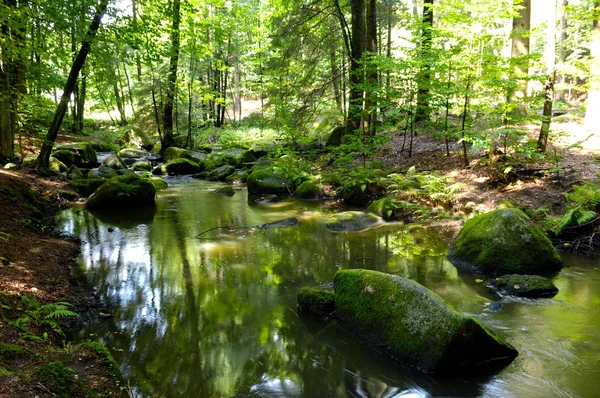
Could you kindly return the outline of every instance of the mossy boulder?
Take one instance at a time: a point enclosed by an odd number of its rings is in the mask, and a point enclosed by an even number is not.
[[[74,152],[66,149],[60,149],[52,152],[52,156],[64,163],[67,167],[71,167],[75,162],[75,157]]]
[[[216,168],[208,172],[207,176],[206,174],[206,179],[214,181],[225,181],[229,175],[233,174],[235,170],[234,166],[228,165],[228,164]]]
[[[322,191],[321,184],[316,180],[312,179],[304,182],[300,184],[297,188],[295,192],[295,196],[302,198],[316,198],[322,195]]]
[[[513,208],[504,208],[477,216],[467,221],[450,247],[448,255],[448,259],[456,265],[479,272],[497,275],[513,273],[524,274],[541,274],[557,272],[562,268],[562,261],[548,238],[521,210]]]
[[[284,194],[289,193],[287,182],[284,178],[273,172],[263,169],[259,169],[259,170],[252,172],[247,179],[248,191],[251,194]]]
[[[105,165],[102,165],[98,168],[96,168],[89,171],[86,178],[91,179],[96,178],[109,179],[118,175],[117,171],[114,169],[110,167]]]
[[[253,173],[255,171],[267,169],[274,165],[274,161],[272,159],[266,158],[261,158],[253,164],[252,169]]]
[[[132,164],[131,169],[134,171],[149,171],[152,169],[152,165],[150,161],[142,160],[143,161],[138,161]]]
[[[102,185],[107,181],[106,179],[96,178],[92,178],[90,179],[75,179],[69,182],[70,185],[78,194],[86,197],[91,195]]]
[[[4,165],[4,169],[7,170],[13,170],[18,168],[18,165],[14,163],[7,163]]]
[[[118,156],[122,158],[140,159],[149,156],[150,154],[149,152],[143,149],[137,148],[123,148],[118,152]]]
[[[83,173],[77,166],[73,165],[67,170],[67,177],[70,179],[81,179],[85,178],[84,174]]]
[[[224,162],[236,168],[240,168],[246,163],[250,163],[255,161],[254,157],[251,151],[243,149],[235,148],[221,151],[216,151],[212,154],[217,155],[222,158]]]
[[[93,167],[98,163],[97,159],[97,155],[95,150],[92,144],[88,142],[79,142],[75,143],[71,143],[58,145],[55,150],[67,150],[72,152],[74,156],[74,164],[80,167]]]
[[[168,185],[166,181],[159,177],[151,177],[150,180],[153,185],[154,186],[156,191],[159,191],[168,188]]]
[[[214,192],[217,194],[223,195],[226,196],[234,196],[235,192],[232,186],[228,185],[227,186],[221,187],[215,190]]]
[[[337,271],[334,280],[334,294],[336,317],[345,325],[362,337],[381,348],[394,358],[408,363],[426,372],[452,373],[467,368],[476,368],[494,363],[508,363],[519,353],[511,346],[489,331],[474,319],[456,311],[450,304],[428,289],[410,280],[376,271],[356,269]]]
[[[236,170],[235,172],[230,175],[226,178],[226,181],[231,182],[246,182],[248,178],[249,174],[246,170]]]
[[[325,319],[330,317],[335,310],[333,285],[330,283],[314,287],[304,287],[298,290],[297,295],[297,302],[298,310],[301,312],[310,314],[320,319]]]
[[[201,163],[205,162],[208,158],[206,154],[201,152],[195,152],[180,148],[174,147],[169,147],[163,152],[162,156],[163,162],[169,162],[174,160],[183,158],[188,159],[196,163]]]
[[[330,216],[326,224],[327,228],[333,231],[363,231],[380,223],[381,219],[373,214],[356,211],[348,211],[346,212],[337,213]]]
[[[114,155],[110,155],[102,162],[101,166],[107,166],[116,170],[121,169],[126,169],[127,167],[126,165],[121,158],[117,155],[112,154]]]
[[[166,174],[173,175],[183,175],[194,174],[198,173],[202,171],[202,167],[197,163],[186,158],[179,158],[166,163],[159,166],[152,171],[153,174],[158,175],[162,175]]]
[[[52,156],[49,159],[49,170],[56,173],[67,172],[68,168],[65,164],[56,158]],[[37,155],[26,156],[23,160],[23,167],[34,167],[38,157]]]
[[[151,181],[147,178],[142,178],[134,174],[128,175],[113,177],[100,187],[91,195],[86,204],[86,207],[92,209],[100,209],[115,210],[134,207],[153,205],[155,204],[155,196],[156,190]]]
[[[522,297],[550,297],[556,295],[558,292],[558,288],[547,278],[537,275],[526,275],[513,274],[500,277],[491,283],[492,285],[502,293],[504,294]]]

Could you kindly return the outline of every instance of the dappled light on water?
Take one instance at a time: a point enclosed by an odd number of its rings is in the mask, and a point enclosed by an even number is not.
[[[231,198],[213,193],[221,184],[182,178],[169,178],[170,188],[160,193],[151,217],[146,213],[121,218],[92,214],[78,207],[64,212],[57,218],[60,229],[82,240],[81,269],[106,304],[111,317],[90,323],[82,338],[95,334],[112,350],[138,396],[233,396],[240,393],[271,397],[376,397],[481,396],[500,397],[589,396],[600,389],[596,371],[600,358],[600,272],[596,264],[568,258],[569,266],[553,280],[561,291],[553,299],[531,300],[495,296],[476,275],[460,273],[445,257],[451,235],[446,229],[387,223],[364,232],[334,233],[327,230],[325,223],[332,211],[327,203],[286,200],[283,204],[257,203],[241,188]],[[400,275],[425,285],[511,342],[520,352],[518,359],[495,375],[464,374],[451,378],[434,377],[394,362],[335,323],[324,324],[296,313],[296,292],[299,287],[331,282],[337,269],[366,268]],[[298,218],[299,224],[265,230],[254,227],[291,217]]]

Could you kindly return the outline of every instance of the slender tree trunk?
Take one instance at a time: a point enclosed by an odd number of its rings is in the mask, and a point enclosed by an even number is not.
[[[561,0],[560,15],[560,29],[558,43],[558,61],[561,70],[564,70],[567,57],[569,53],[566,42],[568,37],[567,33],[568,25],[568,13],[567,9],[568,5],[568,0]],[[566,90],[565,86],[567,83],[566,76],[562,72],[557,74],[557,80],[556,82],[560,89],[555,90],[555,99],[561,101],[565,101],[566,97]]]
[[[117,81],[115,75],[113,82],[113,91],[115,98],[118,112],[120,117],[119,121],[119,125],[124,126],[127,124],[123,101],[122,97],[121,97]]]
[[[584,123],[585,127],[594,131],[600,131],[600,22],[599,18],[600,14],[600,1],[596,0],[594,3],[596,16],[593,25],[591,51],[591,63],[589,79],[590,87],[589,85],[586,113]]]
[[[517,109],[521,112],[528,112],[527,104],[522,100],[529,95],[528,88],[529,61],[528,59],[530,52],[530,40],[531,0],[523,0],[521,4],[521,8],[517,17],[513,18],[512,35],[512,46],[511,55],[515,62],[515,77],[517,80],[517,85],[510,97],[512,102],[517,103]]]
[[[169,147],[175,145],[173,130],[173,104],[175,93],[177,77],[178,62],[180,43],[180,35],[179,31],[180,19],[180,0],[173,0],[173,17],[171,31],[171,42],[169,72],[167,86],[167,90],[164,107],[163,126],[163,140],[161,148],[161,152]]]
[[[349,132],[354,132],[360,129],[361,125],[363,105],[363,93],[364,71],[360,63],[365,47],[366,28],[365,25],[365,5],[364,0],[351,0],[352,30],[351,45],[352,55],[350,65],[350,89],[348,115],[348,128]]]
[[[432,31],[434,18],[433,8],[434,0],[424,0],[423,11],[422,28],[421,41],[419,49],[419,55],[422,61],[421,68],[417,76],[417,83],[418,87],[415,123],[419,123],[428,120],[430,111],[429,98],[432,74],[432,65],[433,61],[431,60],[432,52],[431,50],[433,35]]]
[[[109,0],[101,0],[100,4],[98,5],[92,22],[83,41],[79,52],[71,68],[69,75],[65,84],[64,90],[52,121],[36,162],[36,168],[39,170],[47,170],[49,166],[49,159],[57,135],[59,131],[67,109],[69,100],[74,88],[79,72],[84,64],[94,38],[98,30]]]
[[[340,89],[340,80],[338,64],[336,54],[335,45],[332,44],[332,47],[330,51],[330,63],[332,79],[332,85],[334,96],[338,110],[343,113],[342,106],[342,99]]]
[[[467,79],[464,98],[463,109],[462,122],[461,131],[463,154],[463,161],[465,166],[469,166],[469,161],[467,153],[466,130],[466,122],[467,116],[469,109],[469,93],[471,85],[471,76],[470,71]]]
[[[555,73],[554,75],[549,76],[545,86],[545,98],[543,110],[543,116],[542,123],[539,136],[538,138],[537,147],[539,151],[544,152],[547,150],[548,137],[549,135],[552,116],[552,112],[554,93],[554,85]]]
[[[76,108],[77,117],[75,121],[76,126],[76,130],[79,134],[83,133],[84,123],[84,110],[86,94],[87,87],[86,84],[86,80],[85,67],[82,71],[81,76],[79,80],[79,92],[77,97]]]
[[[367,114],[365,120],[367,125],[365,129],[369,137],[374,137],[377,130],[377,101],[376,96],[378,85],[378,68],[374,65],[369,65],[366,72],[366,85],[368,88],[366,94],[365,106]],[[368,0],[368,5],[366,18],[367,24],[367,49],[370,60],[377,55],[378,48],[377,33],[377,0]]]
[[[134,31],[138,32],[137,31],[138,14],[137,9],[137,4],[136,0],[132,0],[132,18]],[[137,73],[137,78],[138,82],[142,83],[142,70],[140,57],[137,48],[135,58]],[[139,41],[136,36],[135,42],[136,40],[136,45],[140,46],[139,45]]]
[[[128,95],[130,102],[132,113],[133,119],[136,119],[136,114],[134,102],[133,97],[132,88],[129,76],[126,65],[123,65],[124,74],[125,74],[128,91]]]

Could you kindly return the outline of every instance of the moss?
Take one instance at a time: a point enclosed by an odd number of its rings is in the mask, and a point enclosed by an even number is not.
[[[79,179],[73,180],[69,182],[70,186],[79,194],[83,196],[88,196],[92,194],[101,186],[107,181],[106,179],[94,178],[89,179]]]
[[[383,348],[393,357],[407,362],[425,371],[438,372],[451,372],[458,368],[478,366],[493,360],[512,359],[518,354],[511,346],[505,343],[484,328],[473,319],[454,310],[451,305],[434,293],[414,282],[397,276],[366,270],[343,270],[337,272],[334,279],[334,292],[336,315],[344,323],[363,337]]]
[[[380,221],[379,217],[372,214],[355,211],[349,211],[347,212],[337,213],[330,216],[326,224],[327,228],[334,231],[359,231],[367,229],[379,223]]]
[[[501,291],[506,294],[524,297],[534,297],[553,296],[557,294],[558,290],[554,284],[549,279],[536,275],[524,275],[512,274],[510,275],[506,275],[496,279],[492,284]]]
[[[230,149],[221,151],[215,153],[226,163],[237,168],[241,168],[245,163],[250,163],[255,160],[253,155],[251,151],[242,149]]]
[[[162,178],[156,177],[151,177],[150,180],[154,187],[156,191],[162,190],[168,188],[168,184]]]
[[[179,158],[162,165],[154,170],[152,174],[170,174],[181,175],[194,174],[202,171],[202,167],[198,164],[186,158]]]
[[[6,343],[2,343],[4,344],[0,344],[0,360],[6,361],[7,360],[13,360],[19,358],[33,358],[37,356],[34,352],[27,348],[19,345],[12,344]]]
[[[298,290],[297,295],[297,303],[299,311],[311,314],[322,319],[327,318],[335,311],[333,286],[331,284],[327,284],[316,287],[304,287]]]
[[[162,158],[164,162],[169,162],[174,160],[183,158],[191,160],[194,158],[191,151],[180,148],[174,147],[168,147],[162,154]]]
[[[126,169],[127,167],[125,163],[123,161],[120,156],[116,155],[109,155],[102,163],[103,166],[107,166],[111,168],[116,170],[121,169]]]
[[[4,367],[0,364],[0,377],[5,376],[12,376],[15,374]]]
[[[99,178],[104,179],[109,179],[113,177],[118,175],[117,171],[111,167],[110,167],[106,165],[101,165],[99,168],[93,169],[88,172],[87,177],[89,179]]]
[[[214,181],[225,181],[229,175],[234,174],[232,173],[236,170],[233,166],[229,165],[223,165],[212,170],[206,175],[206,179]]]
[[[249,174],[247,171],[243,170],[237,170],[226,178],[226,181],[233,182],[239,181],[240,182],[246,182],[248,178]]]
[[[122,380],[122,374],[119,366],[114,359],[107,347],[102,344],[98,342],[90,342],[92,341],[82,343],[82,346],[90,348],[98,354],[102,362],[107,368],[109,370],[110,374],[117,378],[117,379]]]
[[[251,173],[247,180],[249,194],[284,194],[289,193],[287,183],[285,179],[273,172],[262,169],[260,169]]]
[[[101,186],[91,195],[86,204],[86,208],[104,208],[112,210],[149,205],[154,205],[156,189],[150,180],[146,178],[141,178],[135,174],[128,174],[126,175],[114,177]]]
[[[88,142],[79,142],[77,143],[62,144],[57,146],[57,150],[67,150],[72,152],[74,156],[74,164],[80,167],[92,167],[97,164],[97,157],[96,152],[92,144]]]
[[[318,197],[322,194],[322,190],[321,186],[319,182],[313,179],[301,183],[296,190],[295,195],[302,198],[313,198]]]
[[[69,150],[65,149],[60,149],[52,152],[52,156],[64,163],[67,167],[70,167],[74,165],[75,161],[75,156],[73,152]]]
[[[81,179],[85,178],[82,172],[77,166],[73,165],[67,170],[67,177],[71,179]]]
[[[71,397],[75,395],[77,382],[75,378],[72,369],[66,367],[60,362],[54,361],[37,366],[33,373],[33,378],[36,380],[58,397]]]
[[[227,196],[233,196],[235,193],[233,187],[228,185],[217,189],[214,191],[215,193]]]
[[[523,274],[533,274],[557,272],[562,268],[562,261],[548,238],[521,210],[513,208],[506,208],[493,211],[473,218],[467,221],[450,247],[448,257],[453,263],[485,273],[498,274],[516,273]]]
[[[143,149],[135,148],[123,148],[118,152],[118,156],[122,158],[142,158],[148,156],[149,156],[149,152]]]
[[[134,163],[133,163],[131,167],[132,170],[135,171],[150,171],[152,168],[152,166],[150,162],[148,161],[138,161]]]

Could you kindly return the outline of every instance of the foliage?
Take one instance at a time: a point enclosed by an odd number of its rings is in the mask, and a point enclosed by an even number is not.
[[[17,319],[9,322],[24,332],[23,337],[38,340],[41,338],[34,334],[30,327],[32,324],[36,329],[45,325],[49,326],[60,335],[64,337],[64,333],[58,321],[63,318],[77,317],[78,314],[68,309],[73,305],[66,302],[60,302],[45,304],[40,304],[37,300],[30,298],[26,295],[22,295],[21,299],[26,308],[21,316]]]
[[[396,173],[388,175],[388,189],[390,193],[399,195],[429,203],[435,206],[440,206],[448,208],[453,204],[455,193],[462,189],[462,185],[458,184],[452,184],[450,178],[434,172],[430,173],[418,173],[413,165],[404,175]]]
[[[558,235],[566,229],[573,227],[579,227],[590,224],[598,220],[600,209],[600,189],[597,185],[590,181],[586,181],[583,185],[579,185],[573,186],[573,192],[564,194],[567,200],[567,211],[560,218],[553,227],[551,231]]]
[[[60,362],[56,361],[51,362],[39,365],[33,372],[33,378],[37,380],[48,389],[54,393],[58,397],[65,398],[72,397],[75,392],[75,386],[77,382],[73,369],[65,366]]]

